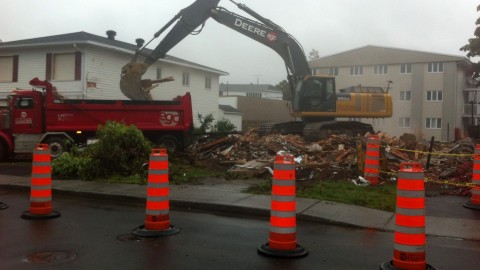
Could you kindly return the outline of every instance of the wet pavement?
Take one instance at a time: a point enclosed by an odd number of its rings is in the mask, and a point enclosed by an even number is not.
[[[269,229],[268,213],[260,215],[236,214],[223,211],[201,211],[192,209],[173,207],[170,212],[171,224],[181,229],[179,233],[171,236],[148,238],[138,238],[130,232],[145,221],[144,202],[117,200],[118,196],[95,199],[73,194],[55,194],[52,208],[62,214],[59,218],[47,220],[24,220],[19,215],[29,207],[28,189],[11,189],[0,188],[0,198],[11,206],[7,209],[0,211],[0,251],[0,269],[185,269],[287,269],[291,270],[328,269],[350,270],[357,269],[378,269],[381,263],[391,260],[393,255],[393,233],[370,229],[340,226],[319,222],[297,221],[297,243],[309,251],[306,257],[296,259],[274,258],[262,256],[257,253],[257,247],[268,241]],[[478,269],[478,257],[480,253],[480,242],[447,237],[428,236],[426,250],[427,262],[438,269]]]

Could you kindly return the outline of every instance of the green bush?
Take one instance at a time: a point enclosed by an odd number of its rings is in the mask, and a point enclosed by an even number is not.
[[[113,122],[108,122],[103,126],[99,126],[97,133],[98,142],[88,146],[82,151],[77,150],[64,154],[52,162],[52,175],[57,178],[68,179],[76,178],[87,179],[109,178],[115,176],[145,175],[146,166],[142,166],[148,162],[152,144],[144,137],[142,132],[132,125],[128,126],[123,123]]]
[[[215,120],[212,114],[211,113],[205,116],[204,116],[200,114],[196,115],[200,123],[200,126],[195,128],[194,130],[194,134],[199,135],[205,134],[209,132],[215,133],[216,132],[223,133],[235,131],[236,127],[230,120],[226,119],[222,119],[215,122]]]

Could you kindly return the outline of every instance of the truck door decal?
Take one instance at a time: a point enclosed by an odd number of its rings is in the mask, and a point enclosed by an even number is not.
[[[159,121],[162,126],[176,126],[178,125],[180,120],[180,116],[178,112],[176,111],[163,111],[161,112],[160,113],[160,117]]]
[[[28,116],[27,112],[23,111],[22,111],[19,118],[15,118],[15,124],[18,125],[31,125],[33,122],[31,117],[28,117]]]

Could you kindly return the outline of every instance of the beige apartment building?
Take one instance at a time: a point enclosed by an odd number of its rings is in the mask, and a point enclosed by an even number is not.
[[[393,105],[393,114],[391,118],[377,119],[356,119],[372,124],[375,130],[384,132],[391,136],[400,136],[405,133],[415,134],[418,139],[430,140],[432,136],[438,141],[452,141],[468,134],[468,130],[473,120],[477,122],[477,105],[472,103],[472,97],[477,90],[468,85],[467,73],[471,63],[466,57],[402,49],[374,46],[367,46],[309,61],[313,74],[327,74],[336,76],[336,89],[341,89],[357,85],[382,87],[392,95]],[[472,107],[475,111],[472,115]]]

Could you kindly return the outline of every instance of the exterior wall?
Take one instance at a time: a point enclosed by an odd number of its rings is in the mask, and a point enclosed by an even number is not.
[[[29,81],[35,77],[44,80],[46,77],[46,53],[75,53],[76,49],[72,46],[62,46],[54,49],[50,48],[34,49],[21,49],[10,52],[1,52],[0,56],[4,56],[19,55],[19,59],[18,82],[8,83],[0,83],[0,92],[7,93],[16,88],[30,89]],[[59,89],[64,89],[68,97],[76,97],[81,94],[81,81],[51,81]]]
[[[234,108],[238,109],[238,98],[235,96],[230,96],[228,97],[220,97],[219,100],[219,104],[222,105],[229,105],[233,107]]]
[[[219,118],[216,120],[221,120],[226,119],[230,121],[234,126],[235,124],[235,131],[242,131],[242,114],[230,113],[226,113],[221,110],[220,109]]]
[[[0,56],[19,55],[19,63],[18,82],[12,83],[0,83],[0,99],[4,98],[10,91],[16,88],[30,89],[29,81],[36,76],[43,80],[46,76],[46,53],[74,53],[79,49],[82,53],[82,62],[81,81],[52,81],[53,85],[57,87],[58,91],[67,98],[80,99],[128,99],[122,93],[119,86],[121,67],[130,61],[131,55],[117,51],[89,45],[79,45],[75,47],[69,45],[65,46],[47,47],[39,49],[20,49],[10,52],[1,52]],[[162,67],[162,77],[174,76],[175,81],[162,83],[151,91],[154,99],[163,100],[170,100],[189,91],[192,96],[193,116],[195,126],[200,125],[197,115],[200,114],[204,116],[212,113],[215,119],[219,119],[218,99],[219,95],[219,74],[170,63],[163,60],[157,63]],[[151,66],[143,77],[145,79],[156,79],[156,66]],[[187,71],[190,75],[190,86],[182,86],[182,73]],[[205,76],[211,76],[211,89],[205,89]],[[93,85],[95,87],[86,87]]]

